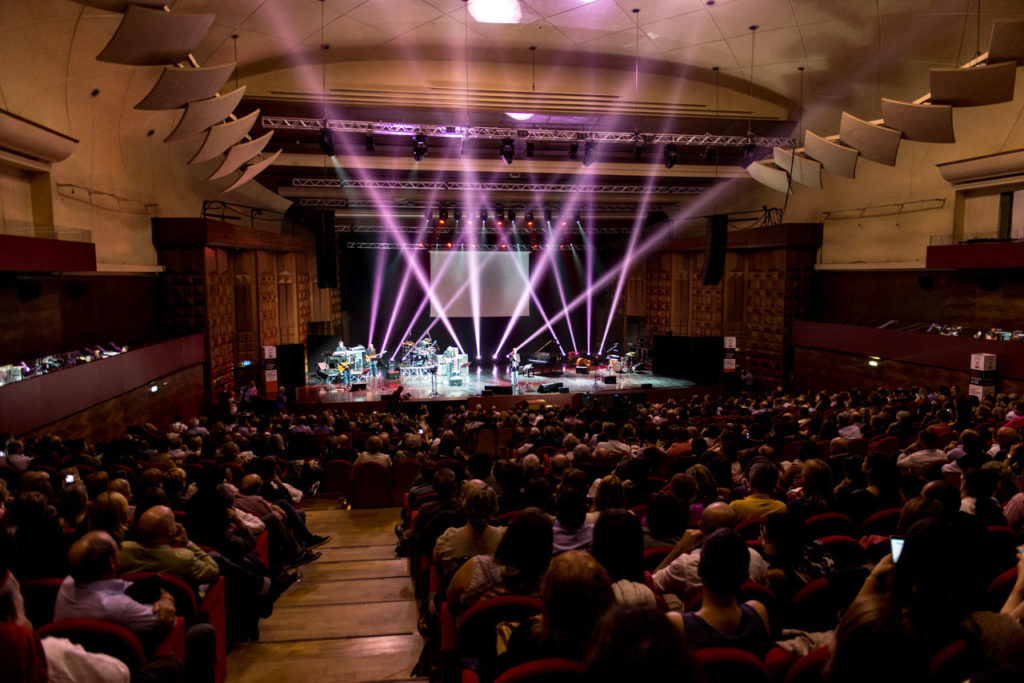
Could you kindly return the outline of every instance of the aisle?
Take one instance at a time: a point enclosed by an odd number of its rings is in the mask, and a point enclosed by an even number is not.
[[[311,501],[305,505],[308,525],[315,534],[332,535],[320,559],[301,568],[302,579],[287,590],[276,604],[272,617],[261,622],[259,643],[237,645],[228,658],[228,683],[285,681],[289,683],[366,681],[408,678],[424,643],[416,628],[417,616],[406,560],[394,555],[395,538],[393,529],[399,518],[399,509],[335,510],[333,499]]]

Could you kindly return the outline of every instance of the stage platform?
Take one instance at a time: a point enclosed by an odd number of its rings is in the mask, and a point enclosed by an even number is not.
[[[603,372],[584,375],[566,373],[560,376],[520,376],[518,388],[512,387],[508,374],[470,368],[470,372],[462,375],[462,386],[451,386],[447,378],[437,377],[436,393],[432,392],[430,375],[406,376],[398,380],[386,380],[382,377],[368,379],[366,390],[350,391],[336,385],[319,383],[297,388],[295,400],[297,404],[332,404],[385,403],[400,385],[409,396],[407,401],[419,403],[435,401],[465,401],[485,397],[484,393],[487,387],[497,387],[493,397],[506,404],[509,398],[517,401],[545,398],[552,404],[564,404],[583,394],[610,394],[648,391],[654,396],[669,396],[680,390],[693,390],[697,385],[692,381],[640,372],[611,374]],[[568,392],[548,392],[542,390],[542,385],[550,385],[560,383]],[[606,377],[615,377],[615,382],[606,382]]]

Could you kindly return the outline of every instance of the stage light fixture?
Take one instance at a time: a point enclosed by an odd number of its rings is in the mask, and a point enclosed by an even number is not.
[[[488,213],[486,209],[481,209],[479,215],[482,227],[485,225],[488,219]]]
[[[516,211],[514,208],[510,208],[507,213],[508,217],[508,221],[514,225],[517,215]]]
[[[578,142],[574,140],[570,143],[569,150],[569,154],[568,158],[573,161],[577,160],[578,156]]]
[[[584,167],[588,167],[594,162],[594,155],[595,143],[591,140],[587,140],[584,145],[582,164]]]
[[[677,146],[671,143],[665,145],[663,153],[663,162],[666,169],[672,169],[677,160]]]
[[[704,148],[702,155],[703,161],[706,163],[710,163],[714,160],[717,149],[713,146],[708,146]]]
[[[643,153],[644,143],[642,139],[638,137],[635,141],[634,146],[633,161],[638,162],[642,161],[643,157]]]
[[[544,210],[545,223],[550,224],[553,217],[553,213],[552,209],[548,208]]]
[[[372,134],[367,134],[365,137],[365,141],[364,145],[365,147],[365,151],[370,153],[374,152],[375,147],[374,142],[374,138]]]
[[[320,148],[324,154],[330,157],[335,157],[335,152],[334,141],[329,128],[327,126],[323,126],[320,130],[318,143]]]
[[[577,209],[575,213],[575,219],[576,223],[581,225],[582,223],[582,215],[581,210]]]
[[[433,220],[433,207],[429,206],[424,207],[424,213],[423,215],[425,220],[429,225]]]
[[[416,162],[419,162],[428,152],[426,135],[422,134],[417,134],[413,140],[413,157]]]
[[[534,158],[535,144],[531,139],[526,142],[525,154],[526,158],[530,159]]]
[[[526,214],[526,221],[527,227],[533,227],[534,221],[534,214],[533,210],[529,210]]]
[[[461,208],[457,207],[453,209],[453,217],[456,223],[459,224],[462,218]]]
[[[500,156],[506,165],[511,165],[514,159],[515,154],[514,141],[512,138],[505,138],[501,141],[500,152]]]
[[[495,207],[495,221],[497,226],[500,227],[504,224],[504,208],[502,204],[497,204]]]
[[[447,207],[442,207],[439,211],[439,219],[438,224],[443,227],[446,223],[448,218],[448,211]]]

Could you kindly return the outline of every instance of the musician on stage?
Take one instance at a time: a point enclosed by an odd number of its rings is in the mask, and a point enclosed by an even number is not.
[[[376,377],[378,368],[377,355],[374,345],[370,342],[365,353],[365,359],[368,369],[368,375],[372,377]]]
[[[510,361],[510,377],[512,386],[517,387],[518,385],[518,374],[520,363],[520,357],[517,350],[517,347],[513,347],[510,353],[507,357]]]
[[[337,354],[345,353],[347,350],[344,344],[343,340],[339,340],[338,346],[336,352]]]

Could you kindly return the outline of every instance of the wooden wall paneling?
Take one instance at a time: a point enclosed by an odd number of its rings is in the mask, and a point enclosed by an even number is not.
[[[814,307],[815,285],[814,267],[816,260],[816,251],[804,249],[786,251],[785,302],[783,339],[783,378],[786,385],[791,382],[794,359],[791,341],[793,320],[808,319]]]
[[[745,264],[746,260],[741,253],[729,250],[726,254],[723,279],[724,283],[723,302],[723,335],[738,337],[738,343],[742,341],[745,312],[744,298],[745,282]]]
[[[663,259],[661,253],[648,258],[645,270],[645,303],[646,319],[648,330],[666,331],[671,328],[671,273],[663,265]]]
[[[230,253],[230,262],[234,285],[235,327],[235,362],[240,363],[246,359],[255,364],[259,359],[258,339],[256,257],[255,252],[248,251]]]
[[[295,255],[287,253],[277,254],[278,274],[277,284],[278,288],[278,314],[280,334],[280,344],[294,344],[298,342],[296,291],[296,270]]]
[[[207,248],[207,268],[206,279],[208,322],[207,331],[208,397],[214,401],[223,389],[233,393],[234,387],[235,317],[234,288],[234,277],[230,269],[228,253],[224,250]]]
[[[721,336],[723,327],[723,285],[721,281],[716,285],[710,286],[702,285],[700,281],[700,273],[704,256],[702,252],[694,255],[694,267],[690,272],[691,288],[691,311],[692,315],[691,332],[692,336]]]
[[[310,324],[312,320],[312,304],[311,291],[314,285],[315,265],[310,254],[296,254],[297,273],[296,280],[296,308],[298,343],[305,343],[308,336]]]
[[[200,412],[204,393],[204,371],[202,366],[196,365],[157,379],[161,390],[153,394],[148,384],[74,414],[32,432],[30,436],[40,437],[51,434],[67,438],[82,438],[92,442],[123,437],[126,426],[153,423],[161,432],[168,429],[174,414],[195,415]]]
[[[256,256],[257,280],[257,309],[259,336],[259,345],[264,346],[274,346],[281,343],[279,321],[277,258],[273,252],[257,251]]]
[[[688,335],[691,320],[690,309],[690,270],[692,270],[688,264],[687,255],[677,253],[669,255],[669,267],[671,302],[671,328],[675,334]]]
[[[745,331],[741,363],[749,367],[758,379],[774,384],[782,383],[783,377],[783,366],[785,311],[785,250],[781,249],[753,251],[748,257],[748,270],[747,274],[749,290],[745,299]]]

